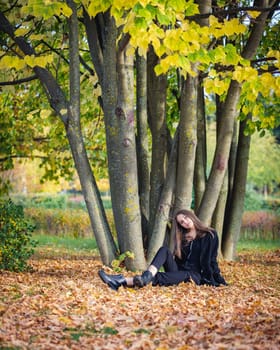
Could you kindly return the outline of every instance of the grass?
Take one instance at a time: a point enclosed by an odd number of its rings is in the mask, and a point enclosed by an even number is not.
[[[86,255],[90,254],[95,255],[99,255],[96,242],[94,238],[80,238],[64,237],[49,235],[33,235],[33,238],[39,243],[35,249],[36,253],[43,254],[45,255],[47,253],[53,255],[65,254],[72,255]],[[251,250],[259,250],[263,251],[270,250],[275,250],[280,248],[280,240],[245,240],[243,239],[238,242],[237,249],[238,251]]]
[[[37,245],[35,249],[35,253],[41,255],[49,255],[53,256],[62,254],[73,255],[87,255],[89,254],[94,255],[98,255],[98,251],[96,242],[94,238],[90,239],[91,238],[81,238],[65,237],[49,235],[33,235],[33,240],[37,241]]]
[[[265,240],[261,239],[251,240],[253,239],[247,240],[243,239],[238,242],[237,249],[238,251],[249,250],[259,250],[263,251],[280,249],[280,240]]]

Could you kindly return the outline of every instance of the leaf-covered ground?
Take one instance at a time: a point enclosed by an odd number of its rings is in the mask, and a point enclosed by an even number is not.
[[[100,259],[94,257],[49,258],[39,257],[30,261],[34,271],[29,273],[20,273],[0,272],[0,349],[95,349],[148,349],[162,350],[169,349],[185,350],[190,349],[261,349],[278,350],[280,346],[280,250],[267,252],[241,253],[237,262],[232,263],[220,262],[223,273],[230,285],[226,287],[216,288],[204,286],[199,287],[190,283],[169,287],[148,287],[138,290],[121,288],[116,292],[108,288],[98,277],[97,272],[101,265]]]

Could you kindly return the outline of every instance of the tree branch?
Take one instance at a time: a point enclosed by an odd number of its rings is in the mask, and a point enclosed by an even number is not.
[[[0,86],[5,86],[16,85],[32,81],[38,79],[37,75],[32,75],[32,76],[16,80],[10,81],[0,82]]]

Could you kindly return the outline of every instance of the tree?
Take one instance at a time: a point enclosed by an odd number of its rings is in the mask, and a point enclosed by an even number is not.
[[[127,266],[132,269],[143,268],[153,255],[166,238],[170,240],[167,227],[169,219],[177,209],[191,206],[193,190],[197,193],[195,207],[200,217],[210,224],[216,209],[226,174],[231,179],[227,199],[232,198],[239,174],[238,165],[243,156],[236,152],[230,152],[233,142],[234,129],[239,115],[245,120],[251,112],[255,119],[258,103],[258,95],[279,94],[278,78],[273,75],[279,67],[279,52],[263,50],[261,62],[255,67],[254,61],[264,33],[271,31],[273,14],[277,10],[276,1],[256,1],[238,5],[221,1],[216,5],[210,1],[147,1],[137,2],[133,0],[124,3],[117,1],[83,1],[77,11],[73,1],[45,3],[42,8],[39,1],[33,1],[22,7],[21,13],[14,24],[17,6],[7,7],[1,12],[0,26],[5,44],[0,66],[19,69],[29,66],[44,86],[51,106],[64,124],[65,129],[103,262],[109,263],[117,252],[106,218],[93,173],[90,168],[81,130],[79,98],[79,63],[93,64],[101,89],[101,104],[104,114],[111,195],[119,252],[132,251],[135,259],[127,258]],[[48,21],[59,18],[58,23],[65,23],[64,17],[68,18],[69,32],[70,89],[69,100],[53,73],[51,65],[54,59],[45,55],[45,44],[33,34],[43,26],[45,31]],[[205,127],[197,128],[198,123],[205,125],[205,103],[212,93],[217,94],[217,144],[210,173],[207,177],[205,151]],[[218,214],[230,218],[224,225],[223,235],[228,243],[222,245],[224,256],[233,259],[241,221],[242,205],[231,204]],[[152,136],[152,144],[149,203],[147,199],[147,176],[139,181],[138,176],[144,169],[147,175],[147,157],[143,157],[143,151],[148,149],[145,127],[145,107]],[[170,100],[169,73],[177,71],[177,87],[171,90],[177,102],[179,118],[168,120],[172,113],[166,109]],[[138,80],[137,90],[142,85],[141,97],[134,105],[134,57],[143,57],[137,66]],[[78,16],[81,23],[80,29],[82,33],[80,47],[87,40],[90,55],[78,53]],[[147,66],[147,83],[140,81],[139,74]],[[139,120],[136,130],[134,111],[136,107]],[[14,45],[20,50],[14,55],[10,50]],[[145,193],[145,206],[138,198]],[[245,188],[237,199],[242,203]],[[240,126],[240,146],[244,134]],[[246,174],[241,178],[246,184]],[[250,125],[257,125],[253,118]],[[228,172],[228,164],[234,167]],[[147,106],[143,101],[146,93]],[[15,25],[22,27],[15,31]],[[263,88],[269,80],[269,87]],[[276,118],[270,126],[277,123]]]
[[[279,166],[280,146],[275,142],[275,138],[269,134],[264,135],[261,139],[257,133],[252,136],[252,148],[250,149],[250,153],[248,175],[248,181],[253,185],[261,192],[265,194],[271,194],[277,189],[277,185],[280,181]]]

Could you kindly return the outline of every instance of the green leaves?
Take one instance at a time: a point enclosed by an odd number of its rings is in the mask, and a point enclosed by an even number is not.
[[[23,207],[14,204],[10,199],[4,203],[0,203],[0,269],[15,271],[23,271],[28,269],[27,259],[33,254],[34,250],[33,247],[37,244],[31,238],[31,233],[35,227],[28,222],[28,221],[24,219]]]
[[[41,17],[45,20],[47,20],[52,17],[56,15],[57,16],[63,15],[66,17],[70,17],[72,13],[72,10],[68,7],[66,3],[58,1],[42,0],[28,0],[28,4],[25,6],[23,6],[21,12],[23,16],[33,15],[36,17]]]

